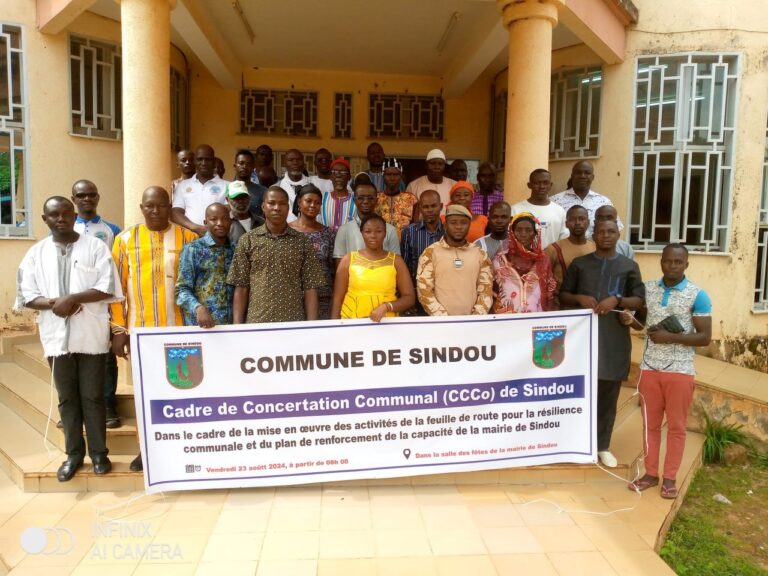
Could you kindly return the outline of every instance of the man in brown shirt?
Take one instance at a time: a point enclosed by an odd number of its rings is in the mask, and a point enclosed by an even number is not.
[[[594,252],[596,248],[595,243],[590,239],[586,239],[586,232],[589,227],[589,213],[582,205],[574,205],[569,208],[566,214],[566,227],[571,235],[545,247],[545,253],[548,255],[557,285],[555,292],[555,303],[556,309],[560,309],[559,292],[568,267],[574,258]]]
[[[493,301],[492,292],[493,277],[491,263],[486,254],[482,249],[465,241],[472,217],[471,213],[463,206],[455,204],[446,209],[445,234],[443,238],[426,248],[420,257],[417,273],[418,298],[425,311],[431,316],[452,315],[472,315],[487,314]]]
[[[325,285],[326,279],[311,242],[306,236],[287,225],[289,206],[288,193],[278,186],[272,186],[265,195],[262,207],[266,220],[265,224],[250,231],[239,240],[227,278],[227,283],[235,286],[233,301],[233,323],[289,322],[293,321],[316,320],[318,316],[318,298],[316,288]]]

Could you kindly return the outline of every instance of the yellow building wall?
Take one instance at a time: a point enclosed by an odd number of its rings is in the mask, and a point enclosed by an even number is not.
[[[25,80],[24,90],[27,106],[27,163],[30,172],[25,174],[31,209],[32,237],[28,239],[0,239],[0,251],[4,262],[12,263],[13,271],[31,245],[49,233],[41,218],[43,201],[54,194],[70,197],[72,183],[85,177],[97,184],[101,197],[99,211],[106,219],[123,227],[123,163],[121,142],[70,135],[69,64],[69,33],[111,42],[120,43],[120,23],[88,12],[76,19],[67,31],[55,35],[41,34],[36,27],[36,4],[30,0],[3,0],[0,15],[0,21],[21,25],[23,29]],[[0,329],[30,324],[32,313],[12,314],[11,310],[15,297],[15,273],[0,275]],[[184,71],[183,59],[172,51],[172,64]]]
[[[289,137],[239,133],[240,95],[239,90],[223,90],[205,69],[193,60],[191,64],[191,98],[192,122],[191,145],[207,143],[213,146],[217,155],[223,159],[227,168],[227,177],[231,177],[234,154],[238,148],[254,148],[266,143],[276,150],[295,148],[311,153],[321,147],[327,147],[337,156],[365,156],[367,145],[374,140],[380,142],[388,155],[420,157],[434,147],[441,148],[449,158],[485,159],[488,152],[488,136],[486,128],[490,121],[490,79],[484,78],[477,81],[461,99],[445,101],[445,128],[443,141],[402,141],[367,137],[368,93],[373,92],[440,94],[443,80],[435,77],[384,75],[322,70],[288,70],[264,69],[243,71],[243,87],[248,88],[310,90],[318,92],[318,134],[317,138]],[[334,92],[353,92],[352,139],[333,139]]]
[[[32,239],[1,240],[3,261],[13,263],[14,269],[31,245],[49,233],[41,218],[43,201],[53,195],[71,196],[71,185],[80,178],[87,178],[96,182],[102,197],[100,209],[104,216],[111,221],[122,222],[122,148],[121,143],[73,136],[69,134],[70,125],[68,32],[52,35],[41,34],[36,27],[36,3],[26,0],[5,0],[0,14],[1,21],[22,25],[26,82],[24,87],[27,106],[27,160],[29,171],[26,176],[31,208]],[[85,14],[70,26],[73,33],[113,41],[120,41],[119,23],[90,14]],[[10,311],[15,297],[15,273],[0,276],[0,307],[4,312],[0,322],[0,329],[29,322],[31,314],[12,315]]]
[[[628,215],[630,154],[632,150],[633,107],[635,64],[636,56],[692,52],[733,52],[741,54],[738,96],[732,198],[731,234],[728,253],[723,255],[691,254],[689,273],[692,280],[706,288],[714,302],[713,337],[718,341],[710,348],[713,354],[735,362],[768,370],[768,314],[752,313],[753,292],[755,279],[757,211],[759,207],[768,110],[768,15],[758,3],[742,0],[724,4],[711,0],[689,0],[670,11],[667,4],[658,0],[633,0],[639,10],[639,22],[627,31],[627,54],[624,63],[603,66],[603,90],[600,151],[599,158],[590,159],[595,169],[593,188],[611,199],[625,223]],[[584,44],[552,52],[552,70],[600,65],[600,59]],[[564,190],[575,160],[552,161],[553,193]],[[660,277],[659,252],[636,252],[636,258],[646,279]],[[496,93],[506,89],[507,80],[505,71],[496,78],[494,89]],[[527,189],[517,193],[520,198],[528,196]]]

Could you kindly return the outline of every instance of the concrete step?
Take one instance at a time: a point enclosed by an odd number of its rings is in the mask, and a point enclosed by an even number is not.
[[[51,373],[48,363],[44,356],[42,345],[39,341],[25,342],[12,345],[11,357],[13,362],[45,382],[51,382]],[[117,411],[121,418],[135,419],[135,407],[132,383],[128,382],[126,378],[127,371],[126,366],[126,361],[118,358],[118,379],[116,396],[117,400]]]
[[[114,467],[108,475],[98,476],[94,474],[90,460],[86,458],[86,463],[71,481],[63,483],[57,481],[56,473],[61,463],[66,459],[66,455],[55,446],[45,443],[43,436],[6,405],[0,402],[0,470],[4,471],[24,492],[45,492],[126,491],[143,490],[143,474],[129,471],[129,464],[136,455],[109,455]]]
[[[56,427],[59,416],[57,405],[57,397],[49,382],[43,381],[13,362],[0,362],[0,401],[40,434],[46,434],[47,425],[47,439],[60,450],[64,449],[64,432]],[[136,435],[136,423],[134,418],[122,419],[122,427],[115,429],[107,429],[107,445],[112,455],[123,454],[129,455],[138,453],[138,441]]]

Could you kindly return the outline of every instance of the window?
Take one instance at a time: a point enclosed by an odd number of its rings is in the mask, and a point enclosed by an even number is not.
[[[23,53],[22,30],[19,26],[0,23],[0,237],[28,237],[31,232],[29,224],[29,200],[25,178],[26,170],[25,152],[26,148],[25,119],[24,62]]]
[[[317,109],[318,93],[310,91],[243,89],[241,93],[240,132],[244,134],[262,134],[312,137],[317,136],[317,126],[318,114]]]
[[[440,95],[378,94],[371,93],[369,97],[369,138],[423,139],[428,140],[442,140],[444,132],[444,101]]]
[[[352,93],[334,93],[334,138],[347,139],[352,137]]]
[[[739,59],[737,55],[690,53],[659,57],[641,57],[637,60],[634,119],[634,135],[630,182],[630,243],[640,249],[659,249],[669,242],[685,242],[690,249],[706,252],[723,252],[727,250],[732,178],[733,145]]]
[[[757,266],[756,275],[756,284],[753,310],[758,311],[768,311],[768,122],[766,128],[765,150],[763,164],[763,174],[761,203],[758,218]]]
[[[71,134],[115,140],[120,140],[122,135],[121,62],[121,51],[119,46],[96,40],[70,35],[70,44]]]
[[[171,112],[171,149],[176,152],[188,147],[188,121],[187,98],[187,78],[177,70],[171,67],[170,72]]]
[[[597,68],[562,71],[552,76],[550,96],[550,160],[597,157],[599,153],[600,109],[602,90],[602,70]]]

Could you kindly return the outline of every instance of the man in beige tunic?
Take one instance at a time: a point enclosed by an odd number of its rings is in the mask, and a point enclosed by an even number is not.
[[[492,303],[492,287],[493,279],[491,263],[484,251],[473,244],[467,243],[466,238],[472,216],[466,208],[460,205],[452,205],[447,208],[445,223],[445,234],[443,238],[426,248],[419,260],[417,275],[418,298],[425,311],[432,316],[476,315],[488,313]]]

